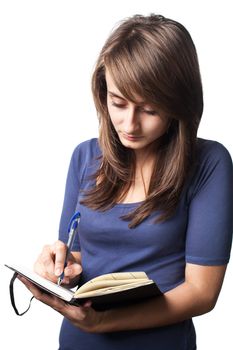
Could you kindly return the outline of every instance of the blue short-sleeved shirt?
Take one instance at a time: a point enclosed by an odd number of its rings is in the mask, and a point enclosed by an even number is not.
[[[155,223],[155,218],[159,213],[155,212],[134,229],[128,229],[128,222],[122,220],[121,216],[136,208],[140,203],[117,204],[112,208],[104,212],[95,211],[80,204],[83,192],[95,184],[90,177],[100,164],[101,151],[96,138],[81,143],[74,151],[71,160],[67,178],[65,196],[60,224],[59,238],[67,243],[67,229],[70,218],[76,210],[81,211],[81,220],[79,230],[79,235],[75,243],[74,250],[81,250],[83,264],[82,283],[101,274],[119,271],[145,271],[151,279],[155,280],[161,290],[165,292],[184,282],[185,262],[203,265],[222,265],[228,263],[231,249],[233,220],[233,173],[231,157],[225,147],[217,142],[202,139],[198,139],[197,155],[197,163],[194,173],[187,180],[175,213],[171,218],[162,223]],[[102,350],[141,349],[143,345],[149,350],[186,350],[195,349],[195,332],[192,320],[188,320],[174,325],[151,329],[101,334],[89,334],[74,327],[68,320],[64,319],[60,334],[60,350],[85,350],[94,347]]]

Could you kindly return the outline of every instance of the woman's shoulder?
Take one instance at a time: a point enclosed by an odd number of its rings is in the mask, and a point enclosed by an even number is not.
[[[217,141],[210,140],[198,138],[197,145],[197,151],[196,164],[191,174],[191,178],[188,182],[189,186],[189,192],[191,193],[191,197],[196,193],[203,189],[203,188],[207,188],[207,184],[214,186],[221,186],[222,181],[225,181],[227,183],[231,183],[233,179],[233,172],[232,159],[230,153],[224,145]]]
[[[72,169],[73,173],[77,175],[81,182],[81,180],[86,174],[88,175],[94,173],[99,166],[100,161],[101,157],[101,153],[98,140],[97,138],[93,138],[88,140],[80,142],[75,148],[73,151],[70,164],[70,169]]]
[[[221,162],[227,162],[232,163],[232,159],[230,154],[227,148],[221,143],[217,141],[207,139],[199,138],[197,140],[197,155],[198,163],[214,162],[215,163],[220,161]]]
[[[83,141],[76,146],[73,152],[73,157],[77,158],[81,159],[80,158],[88,160],[88,159],[99,158],[97,157],[101,156],[101,151],[99,145],[98,139],[96,138],[93,138]]]

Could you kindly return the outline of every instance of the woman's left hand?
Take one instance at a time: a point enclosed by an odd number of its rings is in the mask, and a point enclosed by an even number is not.
[[[21,282],[25,284],[25,285],[30,291],[36,299],[46,304],[51,307],[55,310],[60,313],[66,318],[75,326],[79,328],[84,331],[94,333],[100,333],[104,331],[102,328],[104,319],[105,311],[98,312],[94,310],[91,306],[90,300],[83,305],[78,307],[77,306],[73,306],[58,298],[52,295],[45,293],[38,288],[24,277],[18,276]]]

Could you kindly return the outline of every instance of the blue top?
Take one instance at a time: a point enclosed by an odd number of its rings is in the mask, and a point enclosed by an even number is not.
[[[187,179],[175,214],[168,220],[162,223],[153,223],[158,212],[154,213],[134,229],[128,229],[128,221],[123,221],[120,217],[137,207],[140,203],[117,204],[109,210],[103,212],[95,211],[84,206],[79,203],[83,189],[87,189],[94,184],[90,177],[100,164],[98,158],[101,154],[97,139],[91,139],[80,144],[73,152],[68,173],[63,207],[60,224],[59,237],[62,241],[67,242],[67,228],[71,217],[77,209],[81,214],[78,239],[74,243],[74,250],[80,250],[82,254],[82,264],[83,268],[82,281],[86,281],[101,274],[119,271],[145,271],[151,279],[155,280],[161,290],[165,292],[184,282],[185,262],[203,265],[218,265],[227,264],[229,260],[231,247],[233,226],[232,216],[233,210],[233,171],[231,158],[225,147],[217,142],[202,139],[198,139],[198,162],[193,176]],[[144,347],[150,350],[186,350],[195,349],[195,332],[192,320],[188,320],[174,325],[151,329],[100,334],[90,334],[82,331],[72,325],[68,320],[64,319],[60,334],[60,350],[84,350],[94,348],[105,350],[136,350]]]

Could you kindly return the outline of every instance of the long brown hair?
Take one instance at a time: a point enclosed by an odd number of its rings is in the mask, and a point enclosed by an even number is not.
[[[135,227],[157,209],[160,214],[156,221],[164,221],[172,215],[176,208],[187,176],[194,163],[197,132],[203,109],[203,101],[202,86],[196,49],[189,33],[184,26],[177,22],[159,15],[152,14],[148,16],[135,15],[120,22],[110,35],[100,53],[92,78],[92,92],[99,120],[99,143],[102,153],[101,165],[94,176],[98,180],[95,186],[85,194],[82,203],[95,210],[107,210],[116,204],[128,191],[134,179],[135,167],[135,161],[133,151],[124,147],[121,143],[110,119],[107,107],[107,89],[105,77],[105,71],[107,67],[118,89],[124,97],[133,102],[136,95],[141,97],[144,101],[158,106],[170,118],[171,122],[166,134],[162,136],[159,148],[156,149],[156,163],[151,179],[146,199],[133,211],[123,218],[130,221],[129,227]]]

